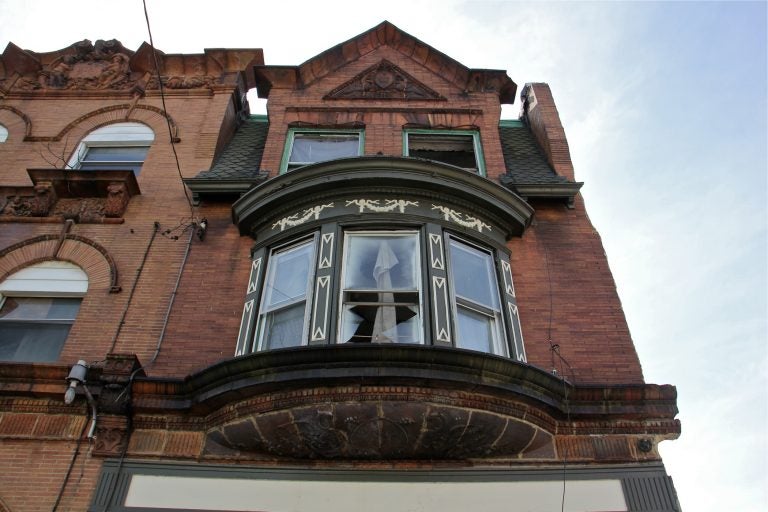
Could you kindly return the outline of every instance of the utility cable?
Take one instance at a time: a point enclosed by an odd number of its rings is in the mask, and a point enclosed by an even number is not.
[[[171,147],[174,157],[177,170],[188,205],[189,205],[191,217],[194,219],[195,215],[193,203],[187,191],[186,185],[184,185],[182,173],[178,155],[175,146],[173,131],[167,111],[163,85],[160,70],[159,62],[157,56],[157,51],[154,45],[146,2],[146,0],[142,0],[143,7],[150,44],[152,51],[154,64],[161,101],[163,113],[166,120]]]

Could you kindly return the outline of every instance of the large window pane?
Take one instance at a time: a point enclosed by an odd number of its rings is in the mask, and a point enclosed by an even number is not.
[[[289,169],[294,167],[341,158],[358,156],[360,144],[360,135],[356,133],[306,133],[298,132],[293,134],[293,140],[288,165]]]
[[[282,348],[301,345],[303,338],[305,311],[305,303],[301,302],[296,305],[281,309],[264,315],[262,331],[263,331],[262,349],[271,349]]]
[[[422,339],[422,325],[420,311],[418,237],[416,233],[348,233],[346,239],[343,274],[342,309],[340,340],[344,342],[367,343],[420,343]]]
[[[494,329],[493,322],[493,318],[476,312],[461,306],[457,306],[458,347],[485,352],[493,352]]]
[[[450,245],[451,251],[451,262],[453,268],[459,270],[453,273],[455,293],[458,297],[467,299],[475,303],[481,304],[490,308],[498,309],[498,295],[493,264],[490,254],[481,251],[451,239]]]
[[[84,161],[111,161],[115,162],[122,161],[143,161],[149,149],[147,146],[116,146],[112,147],[90,146],[84,158]]]
[[[266,284],[264,305],[266,309],[273,309],[287,303],[292,303],[298,300],[303,300],[307,292],[308,280],[313,252],[312,242],[308,242],[280,253],[274,254],[270,262]]]
[[[34,362],[49,362],[57,360],[79,308],[81,299],[77,298],[46,298],[6,297],[0,310],[0,360]]]
[[[347,243],[344,274],[344,287],[349,289],[364,290],[417,290],[418,268],[417,249],[418,241],[415,234],[400,235],[388,234],[348,234]]]

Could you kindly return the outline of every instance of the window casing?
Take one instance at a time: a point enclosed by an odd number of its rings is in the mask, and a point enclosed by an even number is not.
[[[453,165],[482,176],[486,176],[483,154],[479,136],[479,132],[467,130],[426,130],[411,129],[403,131],[403,152],[404,156],[423,158]]]
[[[154,133],[150,128],[140,123],[129,122],[112,124],[95,130],[82,139],[68,164],[68,168],[84,170],[130,170],[138,175],[148,152],[154,140]]]
[[[293,128],[288,131],[280,172],[287,172],[302,166],[342,158],[353,157],[362,155],[364,150],[364,130],[358,130],[301,129]]]
[[[417,232],[366,231],[345,233],[344,257],[342,265],[340,308],[340,325],[338,331],[338,341],[353,343],[423,343],[423,337],[419,238]]]
[[[78,312],[82,297],[87,290],[88,284],[87,276],[79,267],[65,262],[52,261],[38,264],[15,273],[0,284],[0,360],[7,361],[40,362],[52,362],[57,360]]]

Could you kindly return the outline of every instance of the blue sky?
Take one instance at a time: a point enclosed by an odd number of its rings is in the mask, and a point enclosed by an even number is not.
[[[387,19],[469,67],[505,69],[518,84],[540,80],[551,86],[570,144],[578,180],[586,182],[583,191],[591,219],[601,235],[648,382],[676,384],[683,431],[680,440],[662,443],[662,454],[685,511],[768,511],[766,424],[768,404],[766,317],[768,200],[766,2],[559,3],[390,1],[369,8],[357,2],[275,2],[264,12],[259,2],[216,1],[219,10],[189,2],[148,0],[156,46],[166,52],[198,52],[207,47],[263,47],[267,64],[296,64]],[[52,51],[81,39],[118,38],[129,49],[148,39],[140,1],[120,2],[121,14],[114,14],[117,3],[76,1],[52,2],[1,0],[0,5],[0,48],[10,41],[36,51]],[[516,118],[520,101],[504,110],[505,118]]]

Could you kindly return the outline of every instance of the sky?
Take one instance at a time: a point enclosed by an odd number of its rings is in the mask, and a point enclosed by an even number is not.
[[[520,88],[527,82],[547,82],[551,87],[569,142],[577,180],[586,182],[582,190],[590,217],[601,236],[648,383],[677,385],[682,434],[679,440],[662,442],[660,449],[685,511],[768,511],[768,426],[768,253],[766,244],[768,220],[767,2],[553,2],[389,0],[385,2],[199,2],[147,0],[155,46],[166,53],[200,53],[205,48],[263,48],[267,65],[295,65],[386,20],[469,67],[504,69]],[[141,1],[77,1],[0,0],[0,49],[10,42],[37,52],[58,50],[82,39],[117,39],[132,50],[148,39]],[[503,118],[517,119],[520,99],[503,110]],[[263,112],[264,106],[251,95],[253,112]]]

